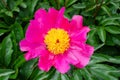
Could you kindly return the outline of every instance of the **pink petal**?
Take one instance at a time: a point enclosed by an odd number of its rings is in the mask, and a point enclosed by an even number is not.
[[[78,50],[83,53],[81,54],[84,54],[84,56],[89,57],[91,57],[94,52],[94,47],[91,46],[84,43],[78,42],[77,41],[74,43],[75,42],[71,43],[71,45],[70,49],[74,50]]]
[[[76,56],[79,61],[78,65],[79,63],[80,65],[81,66],[77,66],[77,64],[74,66],[81,68],[85,67],[88,63],[90,59],[90,58],[85,56],[81,51],[76,50],[72,50],[73,54]]]
[[[28,51],[24,56],[26,60],[29,60],[40,56],[43,52],[44,51],[39,48],[35,48],[35,49]]]
[[[79,68],[83,68],[89,63],[90,59],[90,58],[92,55],[94,51],[94,48],[92,46],[86,45],[86,52],[82,52],[84,53],[84,59],[83,57],[84,61],[81,62],[75,65],[75,66]],[[86,58],[87,59],[85,59],[85,58]]]
[[[85,48],[87,52],[86,55],[87,56],[89,57],[92,56],[93,52],[94,54],[94,47],[91,46],[86,44]]]
[[[28,44],[30,44],[27,40],[23,39],[24,40],[21,40],[19,44],[20,46],[20,50],[22,51],[26,51],[30,50],[30,45]]]
[[[32,43],[26,40],[26,39],[22,39],[24,40],[21,40],[19,44],[20,46],[20,50],[23,51],[28,51],[37,47],[39,47],[43,44],[36,43]]]
[[[46,18],[47,14],[46,10],[45,10],[41,8],[39,9],[35,12],[35,19],[41,20],[40,19],[42,18],[43,20],[45,16]]]
[[[71,64],[75,65],[75,64],[79,63],[79,61],[76,56],[71,52],[73,51],[68,50],[66,56],[66,61]]]
[[[68,19],[63,17],[59,23],[58,25],[57,23],[57,27],[61,28],[69,32],[70,27],[70,23],[69,23]]]
[[[83,27],[83,17],[79,15],[74,15],[72,18],[71,23],[70,23],[72,27],[71,26],[71,30],[75,30],[79,29]]]
[[[57,10],[53,8],[49,8],[48,15],[49,24],[51,27],[55,27],[55,26],[57,19],[58,15],[58,11]]]
[[[45,51],[42,53],[45,53],[41,55],[39,59],[38,67],[42,70],[47,71],[49,71],[53,64],[53,62],[54,56],[49,53],[50,52]]]
[[[41,24],[39,24],[39,22],[35,20],[31,20],[30,22],[30,26],[29,24],[28,28],[26,32],[26,36],[25,34],[26,38],[26,40],[30,41],[28,42],[41,43],[42,42],[43,44],[43,35],[45,32],[44,26]]]
[[[62,7],[59,11],[58,16],[58,20],[57,21],[59,24],[59,20],[60,22],[63,17],[65,9],[65,7]]]
[[[72,52],[79,61],[79,63],[75,64],[76,67],[81,68],[85,67],[89,62],[91,55],[93,54],[94,48],[90,46],[85,44],[81,44],[81,45],[77,47],[76,48],[76,49],[71,47],[71,54]],[[80,49],[77,48],[79,47]],[[72,46],[74,46],[73,44]]]
[[[57,21],[53,19],[56,17],[57,12],[55,12],[55,9],[53,13],[53,8],[50,8],[48,13],[47,14],[46,10],[42,9],[37,10],[35,14],[35,21],[36,19],[39,23],[40,24],[41,24],[44,29],[44,30],[48,31],[52,26],[53,28],[55,24],[54,21]],[[57,11],[57,10],[56,9],[56,11]]]
[[[58,27],[62,20],[64,16],[64,14],[65,8],[63,7],[59,10],[58,14],[55,27]]]
[[[77,31],[70,34],[71,40],[71,41],[75,42],[74,41],[82,42],[85,43],[87,39],[87,34],[90,30],[89,27],[83,27],[82,29]]]
[[[57,55],[55,58],[54,63],[54,67],[60,72],[64,74],[65,73],[70,69],[70,67],[67,61],[66,61],[64,56],[62,55]]]

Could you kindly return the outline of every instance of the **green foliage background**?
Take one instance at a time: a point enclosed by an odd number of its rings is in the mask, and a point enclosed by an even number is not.
[[[0,80],[119,80],[120,78],[120,0],[0,0]],[[25,54],[19,50],[19,41],[24,38],[25,32],[27,27],[29,23],[29,20],[33,18],[34,12],[39,8],[45,8],[47,11],[49,7],[53,7],[59,10],[62,6],[66,6],[65,16],[71,19],[72,16],[76,14],[82,15],[84,18],[84,25],[88,25],[92,29],[91,30],[88,35],[88,39],[87,43],[95,47],[95,51],[90,62],[86,67],[82,69],[78,69],[73,66],[71,66],[71,70],[67,73],[65,74],[61,74],[58,72],[53,68],[48,72],[44,72],[38,69],[37,64],[37,59],[29,60],[31,61],[26,62],[23,56]]]

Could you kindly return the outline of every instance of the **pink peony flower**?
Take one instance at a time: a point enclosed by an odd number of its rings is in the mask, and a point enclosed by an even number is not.
[[[70,63],[78,68],[84,68],[89,62],[90,58],[93,53],[94,49],[93,47],[87,44],[86,45],[87,34],[90,30],[89,27],[85,26],[83,26],[83,17],[79,15],[74,15],[70,21],[66,18],[65,19],[64,14],[65,9],[64,7],[59,10],[60,11],[53,9],[55,8],[50,8],[47,13],[46,10],[42,9],[37,10],[34,17],[36,18],[32,20],[31,20],[27,30],[26,32],[25,39],[21,40],[20,43],[20,47],[21,51],[27,51],[27,53],[25,55],[25,59],[28,60],[38,57],[39,59],[38,66],[41,70],[48,71],[49,71],[52,66],[54,66],[58,71],[62,73],[66,73],[70,68]]]

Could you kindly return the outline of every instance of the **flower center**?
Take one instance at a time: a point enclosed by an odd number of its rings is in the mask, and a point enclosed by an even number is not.
[[[55,28],[53,28],[49,30],[45,36],[44,41],[46,45],[48,50],[52,53],[56,55],[58,54],[62,54],[68,49],[70,45],[69,40],[70,42],[69,34],[67,33],[68,32],[62,29],[56,28],[58,29]]]

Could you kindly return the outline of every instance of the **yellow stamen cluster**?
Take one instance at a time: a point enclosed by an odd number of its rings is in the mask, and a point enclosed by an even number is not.
[[[54,28],[51,28],[53,29],[50,29],[47,33],[44,38],[44,41],[48,50],[52,53],[56,55],[58,54],[62,54],[69,48],[70,44],[69,42],[70,42],[69,34],[67,33],[68,32],[62,29],[56,28],[58,29]]]

